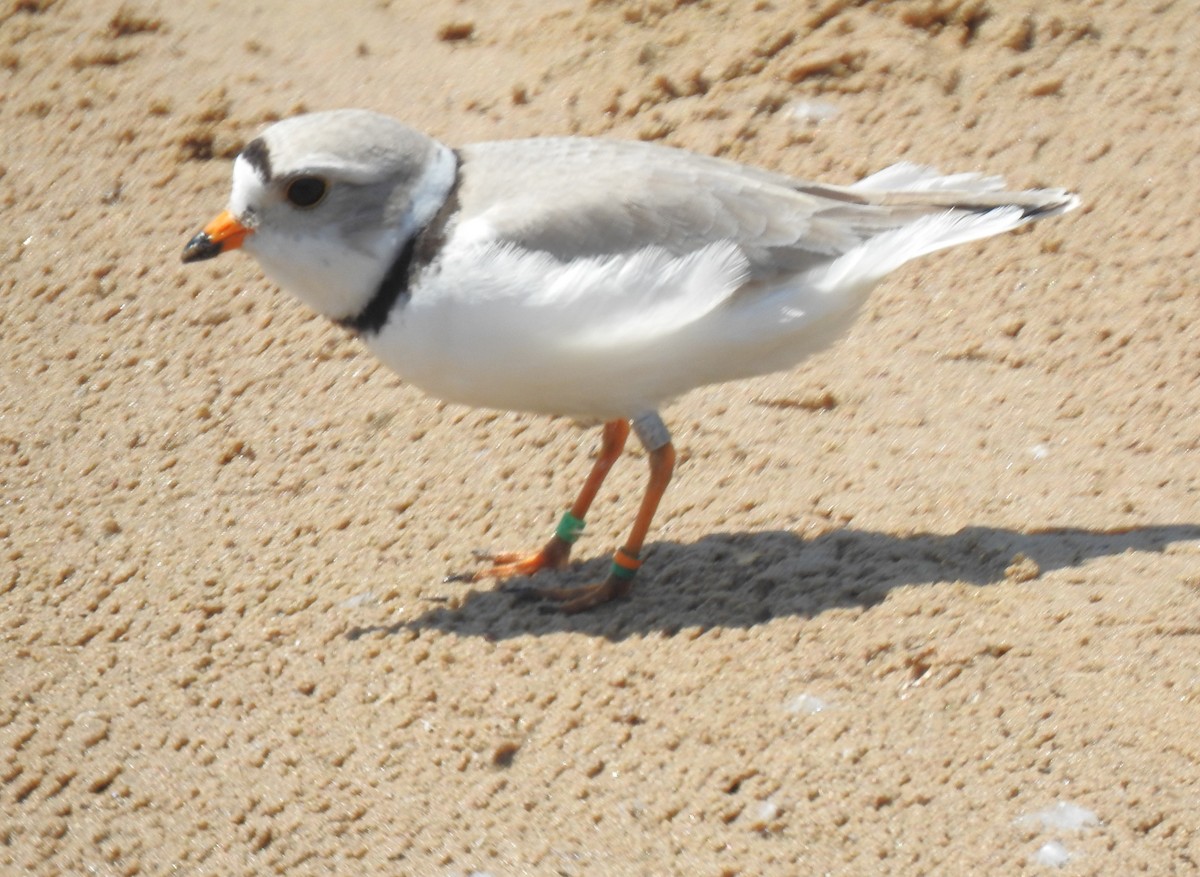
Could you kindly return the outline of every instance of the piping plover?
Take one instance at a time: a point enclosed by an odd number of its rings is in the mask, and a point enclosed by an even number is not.
[[[569,137],[487,142],[453,149],[386,116],[357,109],[300,115],[271,125],[236,157],[229,207],[186,244],[182,260],[192,263],[240,247],[255,257],[266,274],[317,311],[358,333],[372,352],[405,379],[440,399],[468,405],[563,416],[604,425],[600,452],[581,491],[545,547],[529,557],[505,556],[474,577],[524,575],[565,565],[592,502],[632,429],[648,451],[650,478],[627,541],[617,550],[607,579],[584,588],[536,590],[572,613],[628,593],[650,524],[673,470],[675,453],[659,407],[692,388],[786,369],[833,342],[850,325],[874,285],[886,274],[920,255],[993,235],[1077,207],[1078,198],[1062,189],[1007,191],[1001,179],[898,164],[846,187],[808,182],[710,157],[645,143]]]

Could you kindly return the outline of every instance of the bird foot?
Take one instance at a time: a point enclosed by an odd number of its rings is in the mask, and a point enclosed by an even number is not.
[[[611,576],[602,582],[574,588],[564,588],[550,587],[545,588],[525,587],[504,588],[504,591],[519,597],[552,601],[559,604],[557,608],[562,614],[574,614],[596,608],[627,595],[632,587],[632,581],[628,579],[621,579]]]
[[[492,563],[490,567],[472,572],[454,573],[446,577],[446,582],[476,582],[487,579],[504,579],[516,577],[530,577],[544,569],[561,569],[568,563],[571,545],[556,536],[537,552],[527,555],[511,552],[494,553],[479,551],[475,552],[476,560]]]

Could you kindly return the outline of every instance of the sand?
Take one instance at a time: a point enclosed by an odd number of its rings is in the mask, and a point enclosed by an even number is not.
[[[786,2],[779,0],[572,2],[221,0],[188,3],[7,0],[0,15],[0,342],[0,873],[123,875],[428,875],[1187,874],[1200,867],[1200,344],[1197,340],[1200,23],[1190,2]],[[539,546],[580,483],[598,438],[560,421],[448,407],[400,383],[348,336],[270,285],[245,256],[181,266],[184,241],[225,204],[232,155],[267,122],[297,111],[345,106],[385,110],[449,142],[567,133],[649,139],[840,183],[901,160],[1004,174],[1016,186],[1061,185],[1081,192],[1084,208],[1015,233],[926,258],[890,276],[845,341],[788,373],[694,392],[666,411],[681,457],[631,599],[573,618],[445,574],[473,566],[472,550]],[[643,486],[645,456],[631,450],[605,486],[563,585],[601,576]]]

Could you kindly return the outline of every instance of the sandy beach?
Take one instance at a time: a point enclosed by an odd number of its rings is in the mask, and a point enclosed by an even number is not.
[[[959,0],[520,0],[202,1],[8,0],[0,15],[0,717],[0,873],[44,875],[834,875],[1195,874],[1200,867],[1200,231],[1195,195],[1200,189],[1200,20],[1192,3]],[[384,111],[450,144],[563,133],[649,140],[823,181],[846,184],[898,161],[1003,175],[1014,187],[1061,186],[1081,194],[1081,210],[913,262],[887,279],[844,341],[784,374],[697,390],[665,410],[680,457],[630,598],[574,617],[446,574],[475,566],[474,551],[539,547],[581,483],[599,436],[565,421],[456,407],[427,397],[380,366],[355,339],[270,284],[247,256],[182,266],[184,242],[226,203],[233,156],[268,123],[297,112],[342,107]],[[603,576],[645,484],[645,455],[630,447],[601,492],[562,586]]]

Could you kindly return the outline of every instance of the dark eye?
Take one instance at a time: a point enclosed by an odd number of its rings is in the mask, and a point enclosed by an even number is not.
[[[302,176],[289,181],[285,193],[287,200],[295,206],[302,208],[311,208],[320,202],[324,197],[327,191],[327,184],[323,179],[313,176]]]

